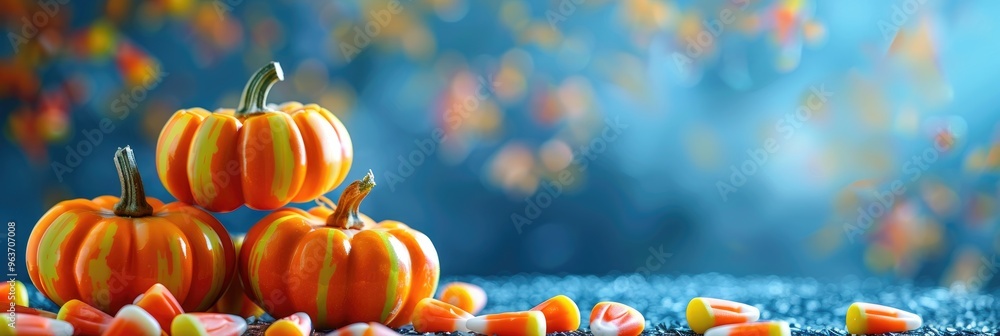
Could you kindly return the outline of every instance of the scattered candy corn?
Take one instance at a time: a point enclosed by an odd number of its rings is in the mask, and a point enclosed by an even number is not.
[[[411,320],[415,331],[423,333],[434,332],[444,332],[467,331],[466,322],[474,316],[463,310],[448,303],[431,298],[423,298],[415,307]]]
[[[265,332],[265,336],[309,336],[313,330],[311,319],[306,313],[299,312],[277,321],[267,328]]]
[[[241,317],[235,315],[215,313],[187,313],[176,316],[171,324],[171,335],[184,336],[238,336],[243,334],[247,330],[248,326],[245,320]]]
[[[487,300],[486,292],[480,287],[473,284],[461,282],[453,282],[444,286],[439,298],[440,300],[455,306],[471,314],[477,314],[485,307]]]
[[[15,313],[13,322],[9,320],[9,316],[5,317],[3,323],[0,323],[0,335],[16,335],[49,336],[69,336],[74,334],[73,326],[66,322],[40,316],[25,314]]]
[[[26,287],[20,281],[15,280],[9,281],[0,282],[0,307],[8,308],[11,302],[19,306],[29,307],[28,293]],[[13,295],[13,300],[11,300],[11,295]]]
[[[849,307],[846,318],[847,331],[852,334],[876,334],[894,332],[904,332],[914,330],[920,328],[922,324],[922,320],[920,316],[903,310],[886,306],[869,303],[859,302],[855,302]]]
[[[723,325],[758,321],[761,312],[755,307],[742,303],[720,299],[697,297],[689,302],[686,311],[687,322],[693,331],[700,334],[704,333],[710,328]]]
[[[393,336],[400,335],[399,333],[381,324],[372,322],[370,323],[355,323],[326,334],[326,336]]]
[[[767,321],[765,322],[753,322],[732,324],[714,327],[709,329],[705,332],[705,336],[791,336],[789,323],[781,321]]]
[[[141,308],[135,305],[127,305],[120,309],[102,336],[161,336],[161,330],[155,318]]]
[[[137,297],[134,304],[144,310],[155,319],[162,330],[170,330],[171,324],[175,317],[184,313],[180,304],[168,289],[161,284],[157,283],[149,288],[145,293]]]
[[[545,301],[531,309],[533,311],[541,311],[545,317],[547,333],[574,331],[578,329],[581,321],[579,308],[573,300],[563,295],[558,295]]]
[[[466,321],[467,328],[473,332],[481,334],[492,335],[499,335],[536,336],[545,335],[546,327],[545,315],[539,311],[523,311],[521,312],[512,312],[477,316]]]
[[[593,308],[590,318],[590,329],[595,336],[636,336],[641,334],[644,329],[645,323],[645,319],[638,311],[633,308],[623,304],[615,302],[600,302]]]
[[[57,316],[57,314],[47,311],[28,307],[19,305],[15,305],[15,313],[34,315],[49,318],[55,319]]]
[[[113,321],[113,317],[96,308],[85,303],[79,300],[73,299],[63,305],[59,311],[57,319],[70,323],[74,328],[77,335],[100,335],[104,333]]]

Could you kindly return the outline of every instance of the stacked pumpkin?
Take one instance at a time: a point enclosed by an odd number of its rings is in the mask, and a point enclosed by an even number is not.
[[[439,277],[438,255],[429,238],[397,221],[376,222],[359,212],[359,204],[375,185],[371,172],[346,187],[337,206],[322,196],[345,181],[353,159],[352,142],[345,127],[331,112],[317,105],[290,102],[275,106],[265,103],[271,86],[284,78],[280,66],[274,61],[256,72],[246,84],[238,108],[212,111],[196,108],[177,111],[167,122],[157,141],[156,166],[161,181],[178,202],[167,204],[146,196],[132,150],[127,147],[116,152],[115,159],[122,195],[62,201],[40,218],[29,238],[26,257],[29,275],[38,289],[59,306],[75,299],[111,315],[157,283],[174,295],[184,311],[212,311],[246,316],[263,314],[260,308],[276,317],[306,315],[318,329],[333,329],[360,322],[378,322],[395,328],[409,323],[414,308],[421,299],[433,296]],[[242,206],[271,212],[248,231],[240,247],[234,244],[223,225],[208,212],[229,212]],[[324,205],[305,211],[284,205],[315,200]]]

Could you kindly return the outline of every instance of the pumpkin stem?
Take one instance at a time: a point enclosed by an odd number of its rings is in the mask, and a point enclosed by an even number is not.
[[[283,81],[283,72],[278,62],[271,62],[253,74],[253,75],[247,83],[243,91],[238,107],[235,112],[235,115],[240,116],[259,112],[268,111],[266,104],[267,95],[272,86],[279,81]]]
[[[371,170],[360,180],[355,181],[348,185],[343,192],[339,200],[339,203],[333,213],[327,218],[326,225],[329,226],[342,229],[363,229],[364,223],[358,215],[359,206],[361,202],[375,185],[373,172]]]
[[[115,154],[115,164],[118,174],[122,192],[119,202],[114,205],[113,211],[116,216],[123,217],[143,217],[152,215],[153,211],[152,206],[147,202],[142,181],[134,156],[133,152],[128,145],[124,148],[118,148]]]

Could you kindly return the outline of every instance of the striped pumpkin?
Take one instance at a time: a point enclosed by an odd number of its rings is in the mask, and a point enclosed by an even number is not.
[[[211,312],[235,315],[245,318],[252,316],[259,318],[265,312],[246,296],[242,281],[236,276],[233,280],[229,285],[225,291],[215,304],[208,311]],[[233,241],[237,256],[244,240],[244,235],[233,237]]]
[[[156,163],[159,176],[166,189],[180,201],[201,206],[213,212],[226,212],[234,210],[244,204],[255,210],[274,210],[292,202],[311,201],[339,186],[345,178],[353,160],[352,142],[344,125],[329,111],[315,104],[304,105],[296,102],[289,102],[273,108],[266,103],[267,93],[276,82],[283,79],[281,67],[273,61],[255,74],[246,85],[238,109],[220,109],[213,113],[200,108],[180,110],[169,119],[158,137]]]
[[[395,221],[375,222],[358,212],[358,206],[374,185],[374,177],[370,171],[365,177],[348,185],[341,196],[339,206],[320,206],[307,211],[288,207],[269,214],[249,230],[239,257],[239,273],[249,297],[273,316],[287,316],[297,312],[306,312],[318,329],[332,329],[359,322],[376,322],[396,327],[408,324],[414,308],[421,299],[433,296],[438,283],[440,270],[437,253],[431,241],[423,234]]]
[[[185,310],[197,311],[209,308],[221,294],[234,274],[236,257],[232,242],[223,226],[211,215],[197,208],[178,202],[165,205],[155,198],[146,198],[132,151],[127,147],[116,152],[115,160],[122,189],[122,197],[102,196],[91,200],[77,199],[60,202],[48,211],[36,224],[29,238],[26,251],[26,263],[31,280],[40,291],[59,306],[75,298],[112,315],[158,282],[174,294]]]

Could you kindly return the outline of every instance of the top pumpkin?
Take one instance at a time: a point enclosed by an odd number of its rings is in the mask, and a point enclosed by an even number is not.
[[[279,63],[272,62],[256,72],[246,85],[237,109],[219,109],[212,113],[200,108],[180,110],[171,117],[159,135],[156,160],[158,174],[166,189],[180,201],[201,206],[211,211],[226,212],[234,210],[244,204],[255,210],[270,210],[279,208],[291,202],[309,201],[336,188],[345,178],[352,163],[353,155],[352,143],[345,127],[331,112],[315,104],[303,105],[294,101],[275,106],[267,106],[266,97],[272,85],[284,79]]]

